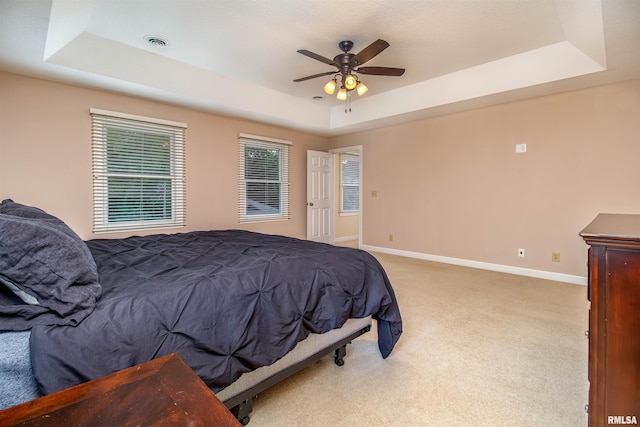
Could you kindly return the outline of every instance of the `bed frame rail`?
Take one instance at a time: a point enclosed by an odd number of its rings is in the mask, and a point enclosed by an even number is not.
[[[225,406],[230,410],[242,425],[246,426],[250,420],[249,414],[251,413],[253,406],[253,400],[260,393],[272,386],[303,369],[323,357],[333,352],[334,363],[339,366],[344,366],[344,360],[343,359],[346,355],[346,346],[351,343],[354,339],[370,331],[371,326],[369,325],[356,331],[344,338],[296,363],[289,366],[242,392],[224,401]]]

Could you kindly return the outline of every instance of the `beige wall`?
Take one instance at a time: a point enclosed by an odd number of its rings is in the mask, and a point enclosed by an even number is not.
[[[0,72],[0,197],[39,206],[62,218],[84,238],[91,238],[91,164],[89,107],[187,122],[187,230],[237,228],[302,237],[306,236],[306,149],[320,150],[361,145],[363,150],[363,244],[385,248],[581,276],[585,275],[586,247],[577,233],[599,212],[640,213],[640,167],[640,80],[549,96],[327,139],[278,127],[226,117],[120,95]],[[291,221],[241,226],[237,220],[237,135],[241,132],[291,140]],[[526,154],[515,154],[515,144],[527,143]],[[551,251],[561,252],[561,263],[551,263]],[[525,258],[517,258],[517,248],[525,248]]]
[[[332,138],[331,148],[363,145],[363,244],[385,248],[581,276],[586,276],[586,246],[578,235],[582,228],[600,212],[640,213],[640,80],[533,99]],[[515,154],[515,144],[527,143],[527,153]],[[551,251],[561,252],[561,263],[551,262]],[[517,257],[518,248],[525,248],[525,258]],[[388,234],[394,234],[393,243],[388,240]],[[377,190],[377,197],[371,197],[372,190]]]
[[[335,232],[335,239],[342,239],[346,238],[357,239],[359,232],[359,215],[341,215],[336,213]],[[335,209],[339,209],[339,202],[337,208]]]
[[[164,230],[170,232],[191,230],[239,228],[304,238],[306,234],[306,149],[327,150],[327,138],[272,126],[224,117],[171,105],[157,103],[131,97],[0,72],[0,195],[0,199],[11,198],[18,202],[39,206],[64,220],[83,238],[123,236],[118,234],[96,236],[91,233],[92,198],[90,122],[89,108],[97,108],[188,123],[186,146],[187,181],[187,229]],[[237,207],[238,147],[237,137],[240,132],[293,141],[290,156],[290,220],[260,224],[239,224]]]

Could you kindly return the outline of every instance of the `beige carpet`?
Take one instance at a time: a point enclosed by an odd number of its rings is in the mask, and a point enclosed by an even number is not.
[[[348,346],[344,366],[338,368],[329,356],[259,396],[255,402],[249,427],[274,426],[551,426],[567,427],[586,425],[585,405],[588,399],[587,364],[587,341],[584,335],[588,322],[587,287],[380,254],[375,254],[387,271],[396,292],[403,317],[404,333],[391,356],[384,361],[378,353],[375,329]]]

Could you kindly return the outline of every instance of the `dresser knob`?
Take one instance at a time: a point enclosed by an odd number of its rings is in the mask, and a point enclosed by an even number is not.
[[[589,406],[587,403],[585,406],[585,412],[588,413],[589,413]]]
[[[586,330],[585,333],[585,337],[589,338],[589,330]]]

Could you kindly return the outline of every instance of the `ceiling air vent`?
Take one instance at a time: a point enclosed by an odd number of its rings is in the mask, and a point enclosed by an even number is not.
[[[168,46],[169,42],[165,39],[159,36],[153,35],[145,35],[144,38],[147,42],[147,43],[155,48],[162,49]]]

